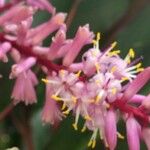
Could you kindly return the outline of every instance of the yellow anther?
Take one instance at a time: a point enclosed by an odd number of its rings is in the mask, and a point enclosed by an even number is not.
[[[49,83],[49,80],[42,78],[41,81],[46,82],[44,83]]]
[[[93,141],[91,140],[89,141],[87,146],[90,147],[92,145]]]
[[[93,57],[96,57],[98,55],[98,51],[99,50],[95,49],[91,52]]]
[[[80,70],[75,74],[78,78],[79,77],[82,71]]]
[[[77,124],[73,123],[72,125],[75,130],[78,130]]]
[[[115,43],[114,41],[111,45],[111,49],[113,49],[117,44],[116,40]]]
[[[131,62],[130,58],[128,58],[127,61],[128,64],[132,63]]]
[[[123,135],[118,132],[117,133],[118,138],[123,139],[124,141],[125,137]]]
[[[97,41],[99,41],[101,37],[101,35],[99,31],[97,34]]]
[[[95,46],[97,43],[97,41],[96,40],[92,40],[92,42]]]
[[[63,77],[65,74],[65,70],[61,69],[60,71],[60,75]]]
[[[52,95],[51,98],[57,101],[61,101],[63,99],[55,95]]]
[[[129,80],[127,77],[122,77],[121,82],[123,82]]]
[[[111,69],[111,73],[114,73],[117,69],[116,65],[115,67],[114,65]]]
[[[85,115],[84,118],[86,120],[91,121],[92,120],[90,116],[89,115]]]
[[[120,50],[116,50],[116,51],[109,52],[108,54],[110,57],[116,55],[118,55],[120,52]]]
[[[95,102],[96,104],[101,100],[101,96],[99,95],[97,95],[96,98]]]
[[[92,149],[95,148],[96,144],[96,140],[93,140],[92,145]]]
[[[117,89],[116,88],[112,88],[112,94],[115,95],[117,91]]]
[[[100,67],[101,66],[97,63],[95,63],[95,65],[97,73],[99,73]]]
[[[64,102],[61,109],[62,110],[64,110],[66,108],[66,104]]]
[[[135,53],[133,49],[131,49],[133,48],[129,49],[129,55],[132,59],[133,58],[135,57]]]
[[[144,70],[144,68],[143,68],[137,68],[137,70],[135,71],[140,72]]]
[[[71,98],[74,103],[78,102],[77,101],[77,97],[73,96]]]
[[[86,131],[86,127],[85,124],[81,130],[82,133]]]
[[[142,63],[138,63],[136,66],[136,68],[138,68],[142,66]]]
[[[95,80],[95,83],[98,85],[101,83],[100,80]]]
[[[68,115],[70,111],[68,108],[67,110],[62,112],[63,114]]]

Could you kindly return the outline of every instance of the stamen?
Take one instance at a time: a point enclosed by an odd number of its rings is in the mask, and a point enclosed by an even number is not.
[[[98,73],[99,73],[100,67],[101,66],[97,63],[95,63],[96,71]]]
[[[99,43],[100,37],[100,33],[98,31],[96,38],[97,39],[92,41],[95,49],[99,49]]]
[[[73,96],[71,98],[74,103],[77,103],[77,97]]]
[[[78,78],[79,77],[82,71],[80,70],[75,74]]]
[[[65,70],[61,69],[60,72],[61,77],[64,77],[65,74]]]
[[[93,133],[88,144],[88,147],[90,147],[91,145],[92,149],[95,148],[96,144],[96,140],[98,129],[95,129],[93,132]]]
[[[109,52],[108,55],[108,56],[112,57],[110,56],[117,56],[120,52],[120,50],[116,50],[116,51]]]
[[[122,77],[121,82],[121,83],[125,81],[126,81],[130,80],[126,77]]]
[[[53,95],[50,97],[56,101],[62,101],[62,98],[59,97],[55,95]]]
[[[95,80],[95,83],[98,85],[101,83],[100,80]]]
[[[70,113],[70,109],[68,108],[67,110],[62,112],[63,114],[68,115]]]
[[[101,99],[102,98],[100,94],[99,93],[96,97],[95,103],[98,104],[98,103]]]
[[[117,133],[118,138],[122,139],[123,140],[126,138],[121,134],[118,132]]]
[[[131,63],[131,59],[129,58],[134,58],[135,57],[135,53],[133,49],[131,49],[133,48],[129,49],[129,51],[126,57],[125,56],[125,60],[129,65]]]
[[[112,94],[115,95],[117,91],[118,90],[114,87],[113,89],[112,87]]]
[[[85,115],[84,118],[86,120],[91,121],[92,120],[90,116],[89,115]]]
[[[61,110],[63,110],[67,107],[65,103],[63,103]]]
[[[115,42],[112,43],[110,47],[112,50],[117,44],[116,40]]]
[[[135,53],[133,49],[131,49],[133,48],[129,49],[129,55],[132,59],[133,58],[135,57]]]
[[[81,130],[82,133],[86,131],[86,125],[84,124],[83,128]]]
[[[72,125],[75,130],[78,130],[77,124],[73,123]]]
[[[110,72],[113,73],[118,69],[116,68],[118,67],[114,66],[112,67]]]
[[[41,81],[46,82],[44,83],[49,83],[49,80],[42,78]]]
[[[45,83],[58,84],[58,82],[56,81],[46,79],[42,78],[41,81],[43,81]]]

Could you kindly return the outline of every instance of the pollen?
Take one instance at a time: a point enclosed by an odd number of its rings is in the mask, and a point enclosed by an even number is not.
[[[90,116],[89,115],[85,115],[84,118],[86,120],[91,121],[92,120]]]
[[[72,125],[75,130],[77,131],[78,129],[77,124],[73,123]]]

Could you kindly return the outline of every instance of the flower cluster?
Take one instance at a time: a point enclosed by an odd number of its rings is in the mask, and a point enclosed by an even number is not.
[[[15,0],[6,3],[5,1],[0,0],[0,7],[6,10],[0,15],[0,25],[1,29],[0,36],[0,60],[6,63],[8,60],[7,54],[9,54],[14,61],[9,78],[16,80],[11,97],[15,105],[23,101],[26,105],[36,103],[37,99],[35,89],[38,84],[38,80],[35,73],[32,71],[32,67],[38,64],[46,77],[41,80],[46,83],[45,104],[42,113],[42,122],[53,124],[60,121],[71,112],[72,112],[75,117],[74,122],[72,125],[75,130],[78,130],[78,121],[81,116],[85,121],[82,129],[80,130],[83,132],[87,129],[92,131],[93,133],[89,141],[88,146],[95,147],[98,134],[104,142],[105,146],[110,148],[110,150],[115,150],[117,143],[117,138],[125,139],[123,135],[117,131],[117,124],[120,118],[122,118],[126,125],[128,145],[130,150],[140,150],[140,139],[144,140],[149,150],[150,148],[150,144],[149,140],[150,134],[150,130],[148,127],[150,121],[149,117],[150,107],[150,95],[144,96],[137,94],[140,89],[150,80],[150,67],[143,69],[139,58],[135,59],[135,51],[131,48],[125,58],[122,59],[119,55],[120,51],[115,49],[117,43],[115,42],[103,51],[101,51],[99,47],[100,33],[96,34],[96,39],[94,39],[94,33],[89,29],[89,25],[81,26],[78,29],[73,39],[67,39],[66,35],[67,29],[65,22],[66,14],[64,13],[57,13],[55,7],[46,0],[33,0],[19,1]],[[51,18],[46,22],[32,28],[33,16],[38,10],[43,10],[47,11],[51,14]],[[83,54],[81,62],[75,62],[75,60],[84,46],[93,43],[93,46]],[[52,40],[51,44],[47,47],[43,47],[43,42],[49,35],[56,31],[56,33]],[[57,59],[63,60],[61,64],[53,63]]]

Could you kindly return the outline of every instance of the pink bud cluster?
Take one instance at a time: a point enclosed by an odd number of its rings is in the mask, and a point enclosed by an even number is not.
[[[116,42],[112,43],[105,51],[101,51],[99,47],[100,33],[97,34],[96,41],[94,38],[94,33],[89,29],[89,25],[81,26],[78,29],[73,39],[67,39],[66,35],[67,29],[65,22],[66,14],[64,13],[57,13],[53,5],[46,0],[32,0],[20,1],[14,0],[10,2],[5,2],[4,0],[0,0],[0,10],[2,10],[0,18],[0,25],[1,29],[0,36],[0,60],[5,63],[8,62],[7,54],[13,59],[14,63],[12,66],[9,78],[16,80],[11,96],[15,105],[23,101],[26,105],[36,103],[37,100],[35,88],[38,84],[38,80],[35,73],[32,71],[32,67],[38,64],[47,78],[41,80],[46,83],[45,104],[42,113],[42,122],[53,124],[60,121],[71,112],[75,115],[75,120],[73,124],[74,129],[78,131],[78,122],[80,117],[84,119],[85,122],[81,131],[84,132],[86,128],[93,132],[88,145],[94,148],[96,144],[97,134],[104,142],[105,146],[112,150],[116,149],[117,141],[117,137],[124,139],[124,136],[117,131],[117,122],[122,118],[126,125],[127,137],[129,148],[131,150],[140,150],[140,139],[144,140],[149,150],[150,148],[150,144],[149,140],[150,134],[149,122],[150,102],[150,95],[146,96],[137,94],[140,89],[147,83],[149,82],[150,76],[150,67],[143,69],[138,59],[133,60],[135,56],[134,50],[130,49],[128,54],[124,59],[119,56],[120,50],[114,50]],[[32,28],[33,16],[38,10],[43,10],[47,11],[51,14],[51,18],[46,22]],[[89,49],[84,53],[80,62],[75,61],[81,50],[84,46],[93,43],[93,47]],[[43,46],[43,42],[52,32],[56,32],[49,46],[45,47]],[[61,64],[53,63],[58,59],[62,60]]]

